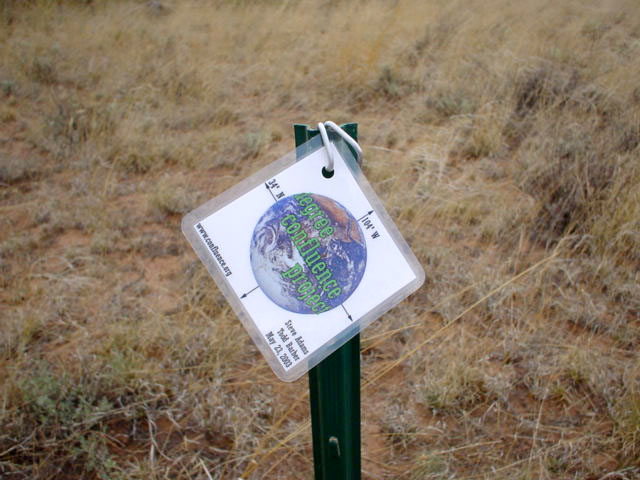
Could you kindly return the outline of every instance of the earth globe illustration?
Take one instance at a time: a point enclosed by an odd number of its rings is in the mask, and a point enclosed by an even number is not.
[[[282,308],[294,313],[307,314],[322,313],[312,307],[322,305],[322,311],[328,311],[342,304],[357,288],[365,272],[367,257],[365,238],[358,222],[346,208],[335,200],[321,195],[309,193],[289,196],[279,200],[264,213],[256,224],[250,243],[250,260],[252,269],[259,286],[269,299]],[[312,257],[301,245],[300,238],[305,238],[319,255],[314,257],[315,263],[309,261]],[[335,282],[325,289],[329,274],[317,275],[322,261]],[[314,203],[320,208],[310,207],[316,215],[305,214],[305,207]],[[291,271],[298,272],[302,280],[295,277],[282,274]],[[310,301],[304,289],[318,295]],[[300,228],[296,227],[293,223],[300,223]],[[299,200],[304,197],[308,197],[303,202]],[[295,230],[296,235],[292,235],[291,230]],[[330,231],[323,230],[330,227]]]

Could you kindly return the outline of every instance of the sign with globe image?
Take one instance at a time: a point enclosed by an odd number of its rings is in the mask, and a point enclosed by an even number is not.
[[[316,315],[330,310],[342,304],[358,287],[366,269],[367,251],[364,234],[354,216],[340,203],[326,196],[310,193],[298,193],[281,199],[267,209],[255,226],[250,245],[250,256],[251,266],[258,285],[268,298],[282,308],[294,313]]]
[[[322,174],[327,160],[327,148],[319,148],[290,153],[195,209],[183,218],[182,230],[253,340],[278,377],[293,382],[421,285],[424,280],[424,271],[367,182],[354,159],[347,160],[334,146],[334,174],[329,178]],[[235,336],[236,348],[248,348],[243,339]],[[234,336],[234,331],[222,329],[221,334]]]

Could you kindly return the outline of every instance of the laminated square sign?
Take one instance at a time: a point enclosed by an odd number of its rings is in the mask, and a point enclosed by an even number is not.
[[[338,137],[325,142],[318,136],[186,215],[182,223],[183,232],[276,375],[284,381],[293,381],[316,365],[368,325],[421,286],[424,280],[424,271],[368,183],[346,142]],[[333,170],[329,172],[325,168],[330,155],[334,160]]]

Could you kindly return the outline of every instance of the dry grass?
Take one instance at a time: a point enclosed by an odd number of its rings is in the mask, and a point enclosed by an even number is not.
[[[293,148],[292,122],[359,121],[368,176],[425,267],[426,286],[365,332],[363,346],[363,465],[365,478],[463,479],[628,479],[640,477],[640,162],[640,15],[634,1],[610,0],[602,2],[406,1],[275,2],[264,0],[193,2],[4,0],[0,5],[0,379],[0,476],[8,478],[311,478],[312,466],[305,381],[289,385],[277,382],[179,232],[180,215]]]

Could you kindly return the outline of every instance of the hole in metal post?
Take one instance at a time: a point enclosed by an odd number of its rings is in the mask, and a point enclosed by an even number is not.
[[[328,171],[324,166],[322,169],[322,175],[326,178],[332,178],[335,172],[334,170]]]

